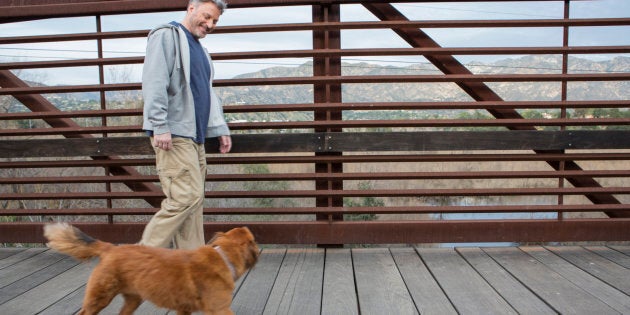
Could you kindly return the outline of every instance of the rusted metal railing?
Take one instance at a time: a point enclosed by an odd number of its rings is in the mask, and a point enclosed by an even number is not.
[[[234,150],[230,155],[209,154],[205,213],[207,233],[239,225],[249,225],[261,243],[302,244],[490,242],[601,241],[630,240],[630,134],[628,112],[630,97],[626,89],[611,99],[577,99],[570,91],[571,84],[594,83],[629,84],[630,71],[592,72],[570,70],[569,58],[577,55],[614,54],[622,56],[630,53],[630,45],[570,46],[570,29],[589,27],[630,27],[630,18],[570,18],[571,1],[537,1],[558,3],[563,9],[559,18],[504,20],[411,20],[388,1],[328,1],[230,0],[232,10],[266,7],[304,6],[310,8],[312,20],[290,23],[219,26],[211,37],[270,32],[305,32],[312,42],[312,49],[297,49],[279,45],[277,50],[212,52],[214,62],[299,58],[312,62],[312,74],[288,77],[238,77],[213,81],[220,93],[257,89],[305,87],[309,96],[299,102],[227,101],[224,108],[227,117],[266,115],[283,119],[232,119]],[[143,56],[109,57],[104,51],[106,40],[143,39],[149,30],[103,31],[104,16],[181,11],[188,2],[159,0],[93,1],[65,0],[56,2],[30,0],[18,2],[0,1],[0,26],[49,18],[95,17],[94,31],[63,34],[0,36],[0,48],[77,41],[94,42],[96,49],[92,58],[52,60],[7,60],[0,63],[0,104],[18,104],[19,112],[6,107],[0,114],[0,227],[0,242],[42,242],[41,225],[48,220],[69,220],[96,236],[119,242],[136,242],[149,215],[155,212],[163,196],[155,174],[152,151],[140,128],[141,102],[137,99],[112,105],[113,93],[138,92],[141,82],[106,82],[106,67],[143,64]],[[442,47],[425,30],[435,29],[508,28],[556,28],[562,31],[562,42],[555,46],[475,47]],[[468,97],[455,100],[356,101],[344,99],[344,90],[355,86],[367,87],[438,83],[456,87]],[[552,55],[561,60],[559,69],[505,73],[475,73],[454,56],[489,56]],[[429,74],[347,74],[343,62],[350,57],[424,57],[436,72]],[[78,67],[97,67],[92,84],[32,85],[19,71],[72,69]],[[343,48],[342,31],[390,30],[410,47]],[[504,100],[491,86],[496,83],[529,84],[554,84],[559,97],[547,99]],[[98,104],[93,108],[58,108],[51,96],[66,93],[98,93]],[[341,21],[341,10],[348,5],[360,5],[378,21]],[[373,113],[402,112],[394,118],[362,119],[349,115],[358,111]],[[578,110],[618,110],[619,116],[574,115]],[[549,111],[552,117],[524,117],[524,110]],[[476,117],[457,117],[456,112],[486,112]],[[205,144],[211,153],[217,145],[211,138]],[[447,113],[442,118],[427,114],[437,110]],[[308,119],[293,119],[295,113],[307,113]]]

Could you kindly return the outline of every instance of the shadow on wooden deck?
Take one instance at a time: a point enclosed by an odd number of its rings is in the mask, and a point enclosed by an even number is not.
[[[547,247],[532,247],[458,248],[415,248],[409,247],[354,249],[284,249],[272,248],[264,249],[256,267],[238,281],[232,306],[236,314],[397,314],[573,314],[630,314],[630,246],[569,246]],[[82,263],[44,248],[0,248],[0,314],[72,314],[79,310],[86,281],[95,263]],[[135,314],[174,314],[145,302]],[[100,314],[117,314],[123,299],[119,297]]]

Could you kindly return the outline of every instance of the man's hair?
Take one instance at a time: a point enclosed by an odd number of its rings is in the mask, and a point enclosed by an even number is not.
[[[219,9],[222,15],[227,8],[227,2],[223,0],[189,0],[189,4],[193,4],[196,5],[200,3],[214,3]]]

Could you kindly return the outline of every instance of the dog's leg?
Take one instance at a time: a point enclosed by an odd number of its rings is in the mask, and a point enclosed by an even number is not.
[[[91,300],[87,300],[88,295],[86,295],[86,299],[84,301],[83,308],[79,314],[84,315],[90,315],[97,314],[108,305],[113,299],[116,295],[108,295],[102,294],[98,296],[93,296]]]
[[[230,308],[232,300],[231,291],[224,290],[223,292],[217,292],[213,295],[208,304],[204,305],[203,311],[204,315],[232,315],[234,314]],[[205,301],[208,302],[208,300]]]
[[[123,295],[124,299],[124,304],[119,314],[122,315],[132,315],[134,311],[138,308],[143,301],[140,296],[136,295],[125,294]]]
[[[110,275],[107,275],[105,270],[98,265],[94,270],[88,281],[83,303],[83,307],[80,314],[88,315],[97,314],[104,308],[109,305],[115,296],[119,293],[117,281]]]

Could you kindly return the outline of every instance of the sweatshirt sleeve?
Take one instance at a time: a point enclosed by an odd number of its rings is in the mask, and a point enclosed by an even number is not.
[[[208,126],[207,131],[207,137],[217,137],[221,136],[230,135],[230,131],[228,126],[225,120],[222,101],[221,101],[213,87],[212,81],[213,81],[215,72],[212,59],[210,57],[207,50],[204,47],[211,69],[210,94],[211,105],[210,112],[210,117]]]
[[[209,125],[207,129],[207,137],[215,137],[227,135],[230,135],[230,131],[228,126],[225,120],[222,103],[214,91],[211,86],[211,108]]]
[[[170,82],[170,78],[174,63],[175,48],[173,42],[172,33],[167,29],[162,29],[154,32],[149,36],[147,44],[146,54],[144,62],[142,78],[142,91],[144,102],[144,109],[145,123],[149,124],[143,128],[153,130],[155,134],[162,134],[170,131],[167,120],[168,104],[168,93]]]

